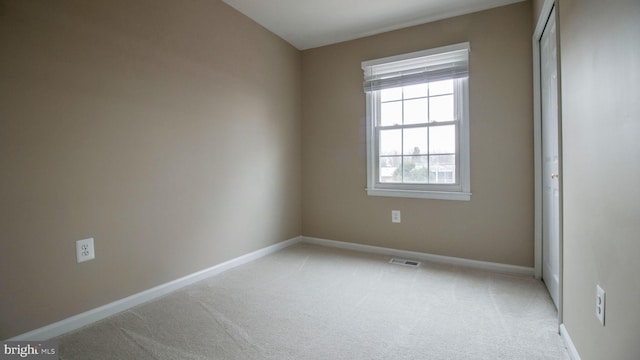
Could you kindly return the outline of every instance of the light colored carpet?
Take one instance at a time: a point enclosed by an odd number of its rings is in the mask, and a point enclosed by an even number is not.
[[[302,244],[298,244],[248,264],[243,265],[191,286],[59,338],[60,359],[367,359],[570,359],[557,332],[556,311],[542,283],[534,279],[509,276],[451,266],[425,263],[418,269],[388,263],[388,257]]]

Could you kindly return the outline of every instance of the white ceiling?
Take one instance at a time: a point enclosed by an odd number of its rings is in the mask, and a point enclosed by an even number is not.
[[[525,0],[222,0],[301,50],[317,47],[420,24],[518,2]]]

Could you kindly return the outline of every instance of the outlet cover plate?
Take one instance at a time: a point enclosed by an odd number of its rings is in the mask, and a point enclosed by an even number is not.
[[[94,238],[85,239],[76,241],[76,251],[77,263],[79,263],[94,259],[95,257],[94,242]]]
[[[597,285],[596,292],[596,316],[602,325],[603,327],[605,324],[605,312],[606,306],[605,308],[606,301],[605,294],[604,290],[599,286],[601,285]]]
[[[398,210],[392,210],[392,223],[401,223],[401,212]]]

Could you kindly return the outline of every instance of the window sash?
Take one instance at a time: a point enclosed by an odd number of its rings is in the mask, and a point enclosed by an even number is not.
[[[376,188],[385,189],[430,190],[435,191],[462,191],[461,175],[460,136],[460,124],[463,114],[463,86],[462,81],[454,80],[454,120],[450,121],[431,122],[403,125],[395,125],[381,126],[381,110],[380,91],[376,91],[369,94],[372,108],[374,139],[374,151],[373,158],[375,164],[373,169],[374,183]],[[454,183],[449,184],[429,182],[429,178],[427,175],[427,182],[423,183],[411,182],[396,182],[382,182],[380,162],[381,158],[392,157],[392,155],[380,155],[380,132],[386,130],[399,130],[420,128],[425,127],[428,129],[443,126],[450,126],[454,124],[455,132],[455,176]],[[403,138],[400,147],[401,153],[393,156],[398,157],[402,157],[402,162],[399,168],[402,174],[404,174],[404,158],[413,155],[404,153],[404,140]],[[427,152],[421,156],[430,156],[447,155],[449,154],[431,153],[427,148]],[[432,170],[428,166],[427,171]]]

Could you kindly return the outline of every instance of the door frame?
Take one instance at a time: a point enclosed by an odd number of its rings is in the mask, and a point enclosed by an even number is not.
[[[536,279],[542,279],[542,210],[543,191],[542,178],[543,171],[542,154],[542,133],[541,90],[540,77],[541,73],[540,54],[540,40],[548,19],[555,6],[557,57],[558,113],[558,129],[559,183],[559,267],[558,318],[558,325],[562,324],[563,320],[563,220],[563,197],[562,125],[561,78],[560,55],[560,43],[559,12],[557,0],[544,0],[532,37],[533,62],[534,104],[534,274]]]

